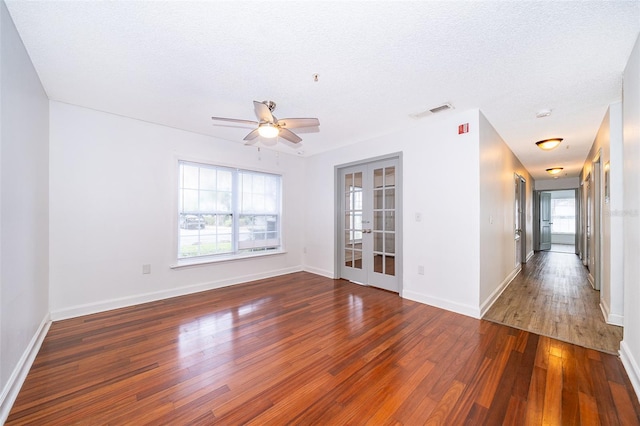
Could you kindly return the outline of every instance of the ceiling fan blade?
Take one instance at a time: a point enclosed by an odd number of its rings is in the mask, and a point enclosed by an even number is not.
[[[283,138],[293,143],[298,143],[302,141],[302,139],[294,133],[289,130],[285,128],[281,128],[278,136]]]
[[[255,129],[248,134],[247,134],[243,140],[248,141],[250,141],[256,139],[259,135],[258,129]]]
[[[223,121],[232,122],[256,126],[259,124],[258,122],[249,120],[237,119],[218,117],[211,117],[212,120]]]
[[[278,120],[278,125],[282,128],[291,128],[312,127],[316,127],[320,125],[318,118],[285,118]]]
[[[254,109],[256,116],[260,122],[267,122],[272,123],[274,122],[274,118],[268,106],[262,102],[254,101]]]

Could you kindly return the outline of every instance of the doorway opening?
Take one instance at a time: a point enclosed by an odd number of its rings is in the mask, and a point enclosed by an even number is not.
[[[514,239],[515,245],[515,267],[520,268],[522,264],[525,264],[527,260],[526,236],[527,232],[526,225],[526,180],[521,176],[517,174],[514,175],[515,185],[514,221],[515,227]]]
[[[538,217],[537,230],[538,239],[537,250],[577,254],[578,224],[578,212],[579,210],[577,189],[568,189],[566,190],[548,190],[536,191],[537,217]]]

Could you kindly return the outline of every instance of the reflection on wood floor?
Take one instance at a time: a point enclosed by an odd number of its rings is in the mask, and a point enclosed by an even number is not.
[[[513,328],[468,317],[400,298],[397,294],[302,272],[53,323],[11,411],[6,425],[400,425],[640,425],[640,405],[621,362],[617,357]]]
[[[605,323],[599,304],[600,292],[593,290],[588,281],[586,269],[575,254],[543,251],[536,253],[498,299],[484,317],[484,319],[500,323],[586,347],[614,354],[618,354],[622,333],[622,328]]]

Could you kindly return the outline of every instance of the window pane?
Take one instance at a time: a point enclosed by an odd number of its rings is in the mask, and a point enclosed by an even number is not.
[[[385,186],[389,187],[391,186],[395,186],[395,167],[389,167],[385,169]]]
[[[183,188],[198,189],[198,185],[199,181],[198,176],[199,172],[199,168],[193,166],[185,165],[183,168],[183,177],[182,184]]]
[[[349,192],[353,186],[353,176],[352,174],[348,174],[346,175],[345,176],[345,192]]]
[[[377,252],[382,252],[383,250],[383,233],[379,232],[375,232],[373,233],[374,243],[374,251]]]
[[[232,191],[232,172],[227,170],[217,170],[217,189],[220,191]]]
[[[183,202],[182,211],[188,212],[195,212],[199,210],[198,205],[198,197],[199,195],[197,190],[184,189],[183,194]]]
[[[280,176],[256,172],[238,170],[203,164],[179,162],[180,181],[178,199],[178,257],[183,258],[221,254],[235,254],[248,251],[263,251],[280,247]]]
[[[200,189],[211,190],[216,190],[216,170],[209,168],[200,168]]]
[[[374,172],[374,188],[381,188],[383,185],[383,169],[375,169]]]
[[[373,191],[374,195],[374,209],[382,209],[383,207],[383,191],[382,189],[378,189]]]
[[[395,212],[393,211],[386,211],[385,214],[385,230],[388,231],[395,231]]]
[[[575,201],[574,197],[569,199],[551,199],[551,218],[552,222],[551,233],[566,233],[571,234],[575,233]]]
[[[362,210],[363,207],[362,202],[362,190],[360,189],[356,189],[352,194],[352,206],[354,210]]]
[[[232,192],[217,192],[217,210],[221,212],[228,212],[232,211]]]
[[[216,207],[216,193],[213,191],[200,191],[199,206],[199,211],[208,212],[215,211]]]
[[[385,192],[385,209],[395,209],[395,189],[386,189]]]

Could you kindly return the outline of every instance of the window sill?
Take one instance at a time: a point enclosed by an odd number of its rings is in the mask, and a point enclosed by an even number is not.
[[[285,254],[288,252],[282,250],[281,250],[267,252],[228,256],[210,257],[205,257],[179,260],[174,264],[169,266],[172,269],[178,269],[220,263],[232,262],[233,261],[250,259]]]

